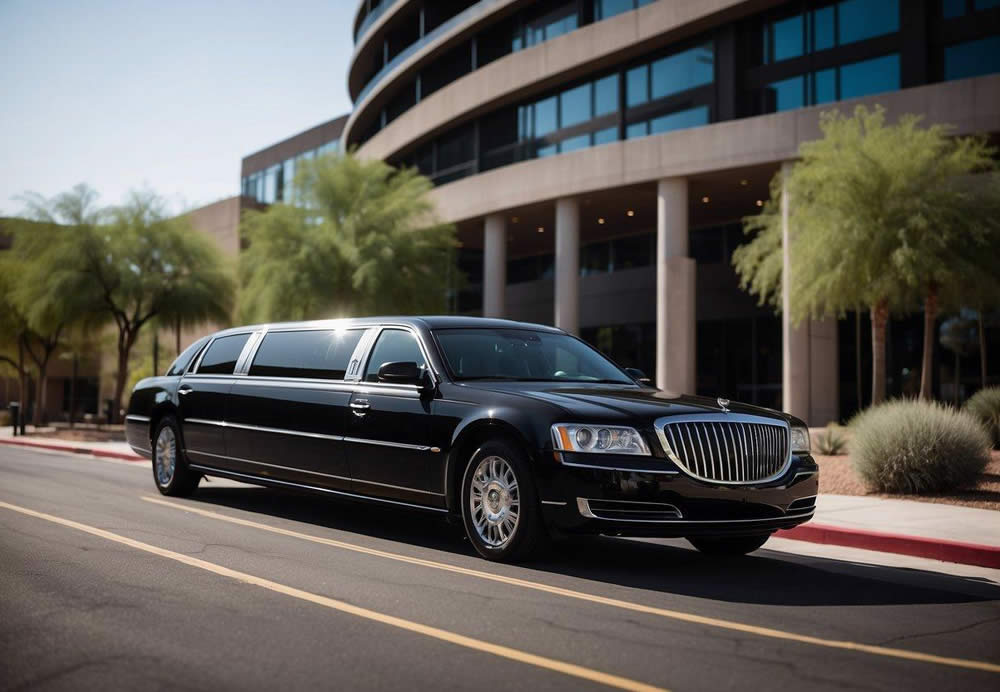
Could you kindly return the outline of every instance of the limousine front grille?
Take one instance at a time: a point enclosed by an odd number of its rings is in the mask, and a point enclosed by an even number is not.
[[[723,414],[718,416],[680,416],[656,420],[655,426],[659,439],[668,457],[690,475],[701,480],[731,484],[757,483],[781,476],[790,461],[789,448],[789,430],[784,422],[772,419],[735,414]]]

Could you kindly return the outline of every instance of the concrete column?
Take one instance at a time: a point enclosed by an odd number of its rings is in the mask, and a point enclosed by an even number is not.
[[[483,288],[483,316],[501,318],[505,316],[506,267],[507,260],[505,217],[501,214],[493,214],[486,217],[484,223]]]
[[[792,202],[787,187],[783,182],[781,202],[782,246],[783,261],[782,276],[782,339],[783,343],[782,360],[782,407],[784,411],[809,422],[810,408],[811,370],[809,323],[804,321],[796,327],[790,317],[790,292],[791,274],[794,268],[791,251],[790,206]],[[782,178],[787,180],[792,164],[786,161],[782,166]]]
[[[577,200],[571,198],[557,199],[556,206],[555,268],[555,326],[576,336],[579,332],[579,206]]]
[[[688,254],[688,183],[683,177],[659,180],[657,194],[657,245],[656,258],[657,274],[656,383],[658,388],[680,393],[695,393],[695,335],[696,331],[695,300],[696,263]]]

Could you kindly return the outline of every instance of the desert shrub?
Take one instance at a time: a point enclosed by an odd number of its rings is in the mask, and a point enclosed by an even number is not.
[[[971,415],[935,402],[912,400],[898,400],[873,407],[859,414],[852,422],[851,458],[856,472],[871,491],[910,494],[942,492],[974,485],[988,462],[990,441],[983,427]]]
[[[992,439],[993,446],[1000,449],[1000,387],[989,387],[980,390],[965,403],[965,410],[985,425]]]
[[[847,446],[847,438],[837,426],[831,424],[827,426],[824,432],[816,436],[816,450],[820,455],[834,456],[841,455],[845,453]]]

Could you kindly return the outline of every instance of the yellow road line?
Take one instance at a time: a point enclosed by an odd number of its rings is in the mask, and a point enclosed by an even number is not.
[[[474,638],[375,611],[282,584],[149,544],[81,523],[0,501],[0,507],[77,530],[149,553],[239,581],[345,613],[478,651],[619,689],[646,692],[668,692],[662,688],[566,662],[541,656],[504,646],[481,641]]]
[[[631,611],[653,615],[691,623],[765,637],[829,648],[847,650],[888,657],[996,673],[1000,673],[1000,665],[982,661],[941,656],[914,651],[841,640],[834,640],[678,611],[595,595],[533,581],[510,577],[389,552],[267,525],[153,497],[141,496],[145,501],[223,521],[342,549],[402,562],[455,573]]]

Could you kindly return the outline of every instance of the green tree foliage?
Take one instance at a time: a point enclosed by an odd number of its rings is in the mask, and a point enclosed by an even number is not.
[[[95,322],[112,322],[117,329],[117,367],[114,399],[120,411],[131,352],[143,326],[156,316],[188,322],[229,319],[234,289],[231,273],[219,251],[207,237],[192,230],[184,217],[168,218],[161,199],[149,191],[133,193],[125,205],[96,214],[79,213],[73,222],[44,224],[34,232],[19,237],[14,246],[25,256],[22,297],[24,305],[31,306],[45,294],[55,296],[59,303],[82,306],[77,314],[90,315]],[[83,200],[93,199],[90,189],[78,186],[71,195],[77,198],[77,205],[61,197],[46,204],[36,204],[36,217],[45,218],[38,210],[45,210],[55,221],[68,221],[57,214],[63,209],[84,210]],[[32,307],[28,312],[29,321],[40,308]]]
[[[249,246],[240,257],[241,296],[239,313],[244,321],[287,320],[368,314],[436,312],[444,309],[455,245],[454,227],[436,220],[428,194],[432,183],[412,169],[397,170],[380,161],[363,161],[350,154],[321,157],[301,167],[295,180],[297,206],[278,203],[261,212],[246,212],[240,231]]]
[[[886,125],[885,110],[859,106],[851,117],[833,111],[821,115],[822,138],[800,145],[800,157],[784,182],[790,200],[788,215],[792,260],[790,271],[791,318],[797,322],[807,318],[838,317],[862,304],[872,311],[873,404],[885,397],[885,331],[890,311],[908,311],[923,301],[926,313],[923,393],[929,394],[930,358],[940,293],[962,282],[994,276],[999,252],[1000,190],[993,175],[970,177],[993,169],[993,150],[979,137],[952,138],[945,126],[922,127],[918,116],[904,115],[895,125]],[[759,216],[745,219],[745,231],[756,234],[751,242],[734,253],[733,261],[743,286],[765,302],[781,302],[781,179],[772,184],[771,198]]]

